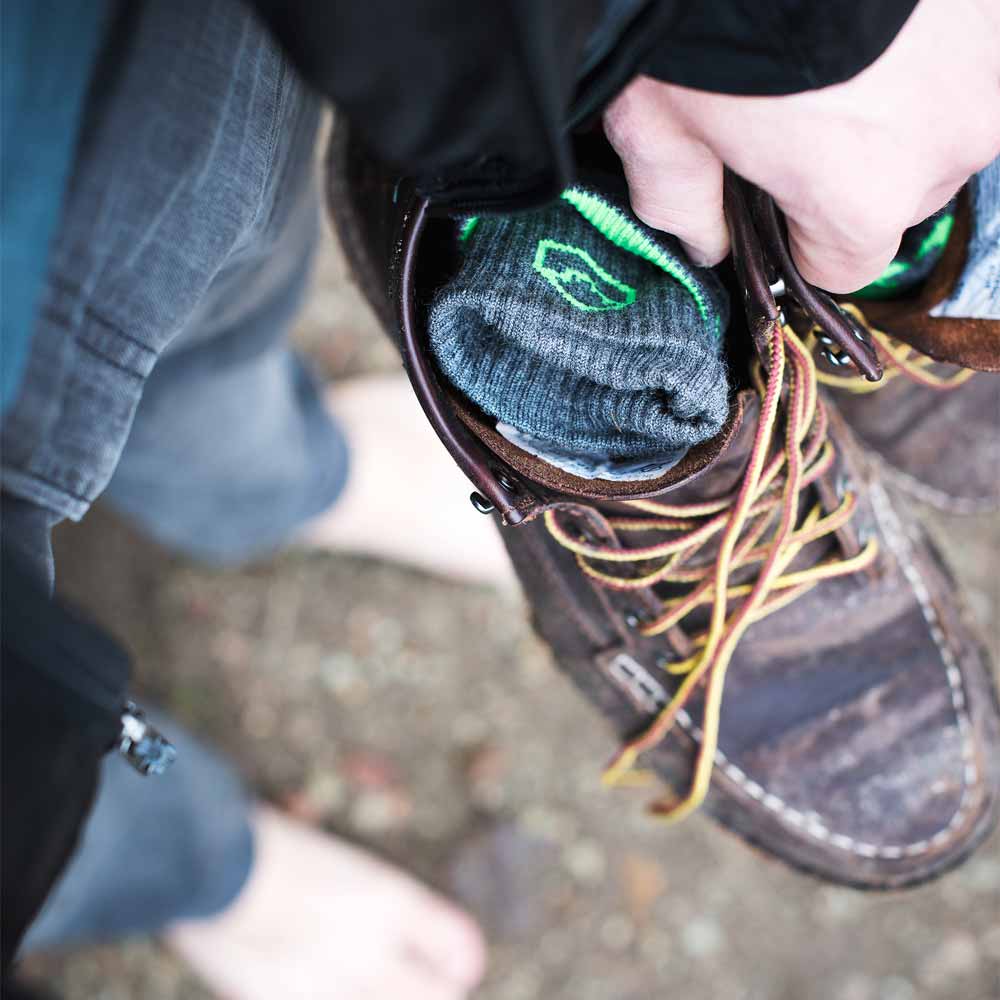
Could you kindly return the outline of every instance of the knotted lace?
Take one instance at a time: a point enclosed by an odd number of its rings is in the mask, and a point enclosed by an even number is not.
[[[839,551],[799,571],[789,567],[805,546],[837,531],[850,519],[857,507],[857,495],[845,490],[836,509],[826,512],[818,501],[801,504],[804,491],[830,470],[836,455],[827,435],[827,415],[817,391],[817,372],[811,354],[790,327],[775,323],[769,333],[769,358],[766,372],[757,364],[752,377],[761,400],[759,421],[743,477],[734,493],[713,501],[672,504],[642,499],[625,503],[636,515],[608,518],[608,523],[619,538],[634,533],[663,533],[664,541],[632,548],[589,543],[563,524],[557,511],[546,512],[545,523],[554,540],[575,554],[580,570],[603,586],[623,592],[673,584],[658,614],[637,626],[642,636],[655,637],[687,622],[696,610],[710,608],[708,624],[689,635],[694,654],[680,662],[659,661],[658,667],[682,679],[668,703],[641,733],[623,745],[605,772],[605,783],[614,784],[633,774],[639,756],[665,738],[700,683],[705,685],[701,740],[689,789],[682,795],[652,804],[654,814],[679,820],[699,807],[708,792],[719,735],[720,710],[727,670],[738,642],[750,625],[783,608],[824,579],[851,574],[870,565],[877,556],[877,539],[870,538],[858,554],[848,557]]]
[[[837,374],[824,371],[817,371],[818,380],[823,384],[858,394],[867,394],[882,389],[895,378],[903,377],[925,387],[942,391],[949,391],[959,387],[972,377],[975,371],[961,368],[942,375],[934,370],[938,362],[872,325],[858,307],[850,303],[840,306],[869,334],[883,364],[884,376],[879,382],[871,382],[858,377],[857,373]],[[811,334],[810,346],[814,346],[818,330],[814,329]]]

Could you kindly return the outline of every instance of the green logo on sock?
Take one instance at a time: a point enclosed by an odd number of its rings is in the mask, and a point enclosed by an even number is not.
[[[618,280],[605,270],[583,249],[544,238],[538,244],[533,265],[534,269],[548,281],[556,291],[574,307],[584,311],[600,311],[624,309],[636,300],[636,289]]]

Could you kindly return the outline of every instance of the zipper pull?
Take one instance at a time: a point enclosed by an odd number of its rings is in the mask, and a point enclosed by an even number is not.
[[[176,758],[177,754],[176,748],[153,726],[146,720],[144,712],[134,702],[126,701],[122,708],[121,721],[122,726],[118,740],[118,751],[136,771],[145,776],[162,774],[169,768]]]

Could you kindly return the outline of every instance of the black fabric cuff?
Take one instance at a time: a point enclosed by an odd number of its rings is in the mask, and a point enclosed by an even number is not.
[[[847,81],[875,61],[887,49],[915,8],[916,0],[758,0],[709,0],[688,4],[640,65],[642,72],[662,80],[697,89],[740,95],[774,96],[821,88]]]

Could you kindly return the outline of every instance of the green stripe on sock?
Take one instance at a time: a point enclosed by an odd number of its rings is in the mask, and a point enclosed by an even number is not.
[[[941,252],[947,243],[953,228],[955,219],[951,212],[937,219],[930,231],[924,238],[910,260],[893,260],[880,277],[854,294],[859,298],[876,299],[890,298],[899,292],[906,274],[911,271],[916,264],[931,254]]]
[[[716,337],[721,337],[720,316],[711,316],[711,311],[698,285],[687,270],[676,259],[668,254],[621,211],[598,196],[579,187],[571,187],[562,193],[561,197],[571,205],[606,238],[616,246],[645,260],[662,270],[677,281],[692,297],[703,321],[714,323]]]
[[[478,224],[479,220],[479,216],[470,216],[464,220],[460,228],[458,239],[462,242],[466,242]]]
[[[949,213],[938,219],[930,232],[921,243],[915,256],[915,260],[920,260],[930,253],[943,250],[947,243],[954,225],[954,215]]]

